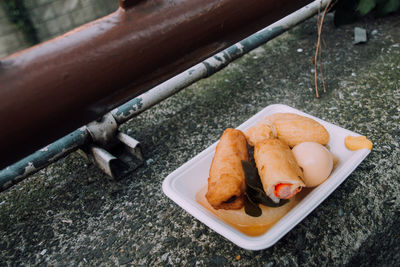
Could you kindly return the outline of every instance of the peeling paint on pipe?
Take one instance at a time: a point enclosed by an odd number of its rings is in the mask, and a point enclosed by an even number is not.
[[[62,157],[67,155],[86,143],[91,140],[90,135],[85,126],[75,131],[51,144],[37,151],[29,156],[14,164],[0,171],[0,191],[2,191],[21,181],[28,176],[49,165]]]

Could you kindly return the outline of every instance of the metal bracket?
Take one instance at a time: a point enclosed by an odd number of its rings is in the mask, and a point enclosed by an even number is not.
[[[136,140],[128,135],[118,131],[118,125],[114,117],[109,112],[99,120],[90,123],[86,126],[89,133],[93,140],[93,144],[88,145],[83,149],[88,156],[90,158],[95,162],[97,166],[111,178],[116,180],[120,179],[143,164],[144,161],[139,141]]]
[[[115,119],[110,112],[106,114],[101,118],[95,121],[89,123],[86,127],[94,142],[103,145],[108,145],[112,139],[114,139],[115,136],[118,131],[118,125]]]

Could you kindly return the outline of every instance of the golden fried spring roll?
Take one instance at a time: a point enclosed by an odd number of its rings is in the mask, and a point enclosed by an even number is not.
[[[276,113],[264,118],[268,121],[274,125],[277,135],[277,137],[285,142],[291,147],[304,142],[314,142],[318,143],[322,145],[326,145],[329,141],[330,137],[328,131],[320,124],[316,121],[308,117],[307,117],[292,113]]]
[[[210,169],[208,181],[208,190],[206,194],[206,197],[211,206],[212,206],[216,209],[239,209],[243,207],[244,203],[243,196],[245,188],[245,177],[242,165],[242,160],[248,161],[248,152],[246,139],[243,133],[239,130],[228,128],[223,133],[217,145],[215,154]]]
[[[305,185],[302,180],[303,174],[295,159],[294,155],[288,145],[284,142],[278,139],[267,139],[257,143],[254,149],[254,156],[260,178],[265,192],[273,201],[278,203],[280,199],[288,199],[300,191]]]

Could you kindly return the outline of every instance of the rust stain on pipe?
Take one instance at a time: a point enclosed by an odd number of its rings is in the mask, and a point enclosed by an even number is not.
[[[0,152],[0,169],[8,165],[104,114],[119,105],[225,48],[311,2],[306,0],[157,0],[137,1],[120,0],[120,8],[115,12],[105,17],[85,25],[59,37],[0,60]]]

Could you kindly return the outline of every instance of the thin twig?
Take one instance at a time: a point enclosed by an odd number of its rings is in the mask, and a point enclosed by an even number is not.
[[[319,63],[321,78],[324,91],[325,94],[326,92],[326,87],[324,75],[322,62],[321,57],[322,59],[322,49],[319,49]]]
[[[325,49],[328,49],[328,47],[325,39],[323,37],[322,39],[322,43]]]
[[[321,17],[321,12],[319,7],[318,12],[317,27],[318,37],[316,47],[316,49],[314,59],[314,77],[315,87],[316,97],[319,98],[318,83],[318,70],[317,66],[319,61],[321,74],[322,74],[322,78],[323,82],[324,92],[326,92],[326,90],[323,73],[322,71],[321,56],[321,38],[322,28],[325,17],[325,16],[330,8],[331,4],[333,0],[330,0],[326,6],[325,7],[324,11]],[[318,59],[319,56],[319,60]]]
[[[315,89],[316,97],[319,98],[318,88],[317,71],[317,57],[320,44],[319,45],[320,39],[319,29],[320,27],[320,8],[318,8],[317,26],[317,31],[318,37],[317,42],[315,55],[313,60],[314,66],[314,77]],[[321,0],[321,4],[322,6],[322,2]]]

